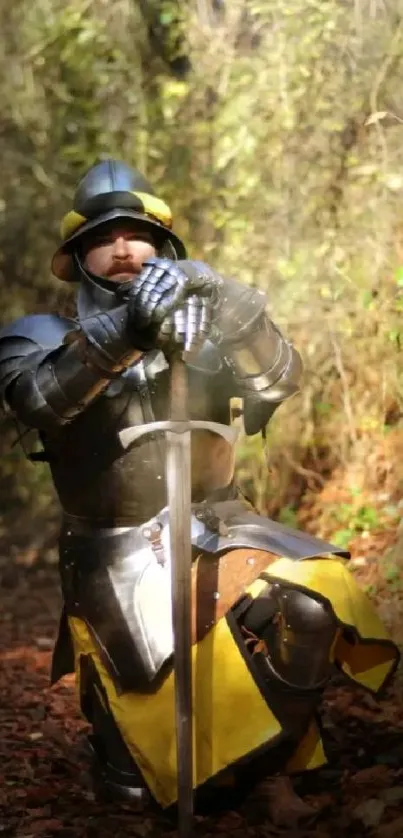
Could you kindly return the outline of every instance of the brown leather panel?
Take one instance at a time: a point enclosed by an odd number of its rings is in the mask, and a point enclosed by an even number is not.
[[[200,642],[214,624],[225,615],[241,596],[249,585],[259,577],[260,573],[279,557],[271,552],[248,548],[233,550],[219,556],[208,554],[201,554],[192,566],[192,643]]]
[[[191,447],[192,496],[202,498],[206,497],[215,491],[228,485],[233,478],[235,461],[235,452],[233,447],[221,437],[209,431],[199,430],[192,432]]]

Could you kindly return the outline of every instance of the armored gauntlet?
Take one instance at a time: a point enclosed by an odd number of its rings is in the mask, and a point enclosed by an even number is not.
[[[147,261],[138,280],[133,285],[129,293],[128,315],[134,343],[139,349],[146,350],[160,348],[168,355],[177,348],[190,352],[194,351],[202,345],[210,330],[214,302],[216,298],[216,284],[211,276],[190,267],[193,263],[183,262],[175,263],[167,259],[152,258]]]

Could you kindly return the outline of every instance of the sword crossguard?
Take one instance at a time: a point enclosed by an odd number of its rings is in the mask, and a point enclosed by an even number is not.
[[[200,420],[177,421],[169,420],[146,423],[139,426],[135,426],[124,429],[118,434],[122,447],[126,450],[139,439],[144,436],[155,432],[182,434],[194,430],[207,430],[220,436],[231,445],[234,445],[238,436],[238,429],[219,423]]]

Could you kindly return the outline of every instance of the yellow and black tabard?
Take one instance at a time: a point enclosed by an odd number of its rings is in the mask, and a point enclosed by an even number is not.
[[[215,621],[209,630],[196,632],[192,653],[193,666],[194,786],[197,787],[220,774],[224,769],[275,745],[286,731],[286,723],[281,724],[270,705],[270,690],[263,685],[252,656],[248,654],[230,610],[220,616],[219,609]],[[266,554],[267,566],[262,570],[263,551],[253,551],[255,557],[260,553],[256,569],[260,575],[243,589],[251,598],[256,598],[268,582],[278,582],[310,594],[331,606],[338,625],[336,639],[331,652],[332,661],[351,679],[376,694],[397,667],[399,656],[397,648],[389,638],[369,600],[357,585],[344,560],[330,554],[297,561]],[[100,677],[110,709],[128,748],[156,800],[165,808],[176,801],[176,749],[174,703],[174,675],[172,670],[155,691],[145,693],[127,692],[119,694],[101,660],[94,641],[83,620],[70,616],[69,624],[74,644],[77,674],[81,655],[90,655]],[[306,724],[306,733],[285,769],[291,772],[318,767],[326,761],[320,734],[311,715]],[[217,574],[217,586],[228,584],[228,575]],[[230,554],[219,559],[224,563]],[[193,569],[197,575],[197,562]]]

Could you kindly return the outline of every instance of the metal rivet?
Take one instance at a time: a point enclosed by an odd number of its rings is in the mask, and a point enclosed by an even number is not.
[[[213,599],[218,600],[220,597],[220,593],[217,591],[213,593]]]
[[[158,521],[154,523],[153,523],[151,527],[151,532],[154,533],[158,533],[161,531],[162,527],[162,526]]]

